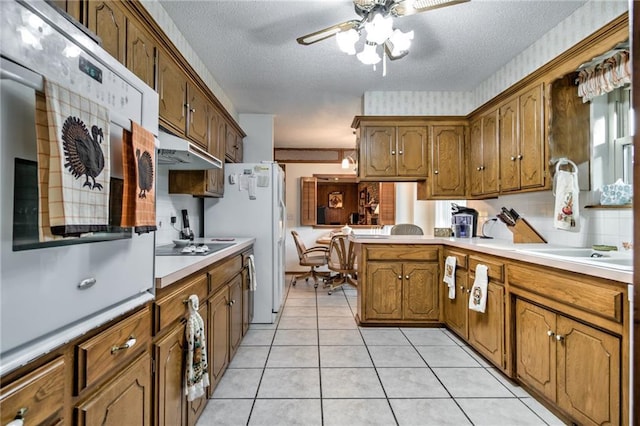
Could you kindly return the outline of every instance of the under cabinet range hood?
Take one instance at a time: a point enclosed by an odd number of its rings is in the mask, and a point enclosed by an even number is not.
[[[179,170],[197,170],[218,169],[222,168],[222,161],[205,151],[199,148],[185,139],[176,136],[167,132],[160,128],[159,135],[158,164],[166,166],[170,169]]]

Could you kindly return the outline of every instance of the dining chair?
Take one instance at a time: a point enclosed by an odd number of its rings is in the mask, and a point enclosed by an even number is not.
[[[413,224],[396,224],[391,228],[390,233],[392,235],[423,235],[423,229],[417,225]]]
[[[315,246],[307,249],[305,245],[297,231],[293,230],[291,232],[297,251],[300,265],[310,267],[309,271],[303,274],[294,277],[292,285],[295,286],[297,281],[304,278],[307,283],[310,277],[314,279],[314,287],[317,288],[318,284],[318,278],[327,279],[331,273],[327,272],[321,272],[317,271],[317,268],[327,265],[328,261],[329,247],[323,246]]]
[[[338,234],[333,236],[329,247],[328,262],[328,269],[336,273],[326,284],[330,287],[328,293],[330,296],[334,290],[346,284],[357,286],[357,270],[356,253],[354,249],[355,245],[351,243],[347,234]]]

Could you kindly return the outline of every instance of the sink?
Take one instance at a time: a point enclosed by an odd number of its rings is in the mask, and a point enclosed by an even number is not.
[[[523,252],[540,255],[556,256],[578,258],[591,258],[595,259],[605,257],[609,258],[609,255],[601,252],[597,252],[590,248],[541,248],[539,249],[532,249],[518,250]]]
[[[589,259],[592,261],[607,267],[622,267],[622,269],[631,270],[633,269],[633,258],[629,257],[609,257],[607,258],[597,258]]]

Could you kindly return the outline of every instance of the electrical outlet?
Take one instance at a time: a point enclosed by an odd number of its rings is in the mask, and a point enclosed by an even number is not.
[[[170,217],[171,224],[175,224],[177,220],[177,217],[175,216],[171,216],[171,219]]]

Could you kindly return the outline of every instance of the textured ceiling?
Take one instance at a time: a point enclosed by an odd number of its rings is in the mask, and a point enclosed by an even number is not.
[[[387,75],[383,78],[380,65],[376,71],[360,63],[356,58],[340,52],[333,38],[308,46],[298,45],[296,37],[357,17],[350,0],[298,1],[236,0],[182,1],[160,2],[239,112],[275,114],[275,147],[353,147],[354,139],[350,125],[354,116],[362,113],[362,97],[365,91],[467,91],[475,88],[505,64],[582,5],[585,1],[472,0],[466,3],[396,19],[393,27],[406,31],[415,30],[415,38],[408,57],[387,64]]]

